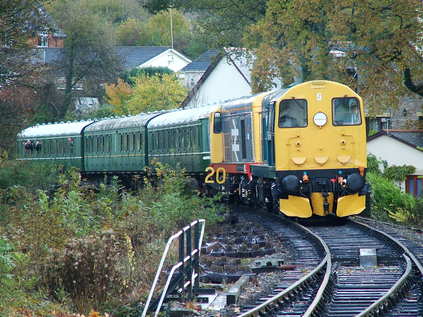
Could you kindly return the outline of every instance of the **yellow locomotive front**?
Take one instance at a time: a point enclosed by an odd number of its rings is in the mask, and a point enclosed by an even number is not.
[[[310,81],[296,86],[288,90],[274,101],[275,120],[274,131],[274,141],[276,182],[272,186],[272,196],[279,201],[280,211],[288,216],[307,218],[313,215],[325,216],[331,214],[341,217],[357,214],[364,210],[366,198],[369,188],[365,181],[365,173],[367,165],[366,152],[366,133],[362,98],[351,89],[344,85],[329,81]]]

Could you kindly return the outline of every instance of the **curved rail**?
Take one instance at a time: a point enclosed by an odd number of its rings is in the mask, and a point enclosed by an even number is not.
[[[405,259],[407,264],[406,269],[404,273],[400,279],[395,283],[387,293],[375,302],[364,311],[358,315],[358,317],[369,316],[374,316],[388,307],[394,300],[407,284],[409,280],[413,278],[413,264],[419,271],[421,276],[423,276],[423,266],[420,262],[410,250],[402,243],[393,237],[386,233],[377,229],[373,228],[368,225],[356,220],[350,220],[353,222],[384,237],[384,238],[388,240],[404,253],[403,256]]]
[[[324,277],[322,282],[313,301],[303,316],[312,316],[312,315],[320,304],[324,292],[329,282],[332,269],[331,253],[326,243],[318,236],[308,229],[295,223],[292,223],[302,230],[305,231],[310,235],[318,242],[325,252],[325,256],[316,268],[286,289],[259,305],[248,311],[238,315],[238,317],[257,316],[270,311],[277,306],[279,302],[289,298],[294,294],[307,285],[307,283],[315,279],[325,269]]]
[[[374,316],[385,309],[393,299],[392,297],[396,296],[406,285],[409,278],[411,278],[412,270],[412,264],[410,258],[404,254],[403,256],[405,259],[407,264],[406,269],[404,273],[400,279],[394,284],[388,292],[370,306],[364,311],[360,313],[357,317]]]
[[[375,231],[379,234],[384,236],[388,239],[392,241],[399,246],[402,250],[413,262],[416,266],[420,272],[423,277],[423,266],[422,264],[410,250],[402,243],[393,237],[386,233],[377,229],[373,228],[366,224],[356,220],[351,220],[351,221],[360,225],[367,228],[369,230]]]

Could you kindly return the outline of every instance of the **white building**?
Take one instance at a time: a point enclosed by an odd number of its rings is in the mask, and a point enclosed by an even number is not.
[[[167,67],[175,72],[179,71],[191,62],[191,60],[177,51],[169,47],[163,46],[119,46],[115,48],[117,53],[120,56],[125,70],[129,70],[135,68],[158,67]]]
[[[191,89],[190,93],[183,102],[182,106],[187,108],[198,107],[250,95],[252,94],[251,83],[251,71],[252,65],[251,60],[245,56],[245,51],[242,55],[235,49],[226,49],[223,53],[215,50],[208,51],[195,60],[180,71],[179,76],[187,88]]]
[[[390,130],[388,131],[382,131],[373,136],[369,137],[367,145],[368,154],[372,154],[380,160],[385,160],[389,166],[413,165],[417,170],[412,175],[408,175],[406,181],[400,186],[407,192],[414,195],[414,196],[423,197],[423,130]]]

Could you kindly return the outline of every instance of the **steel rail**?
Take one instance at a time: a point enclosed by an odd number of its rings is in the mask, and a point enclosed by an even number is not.
[[[397,295],[405,287],[407,282],[411,276],[412,272],[412,263],[410,259],[407,255],[403,254],[407,264],[406,270],[399,280],[393,285],[389,291],[365,310],[355,317],[375,316],[381,312],[388,307],[389,303],[395,295]]]
[[[385,236],[387,238],[391,241],[392,241],[399,246],[402,250],[414,263],[419,270],[421,275],[423,276],[423,265],[417,257],[409,250],[407,246],[406,246],[401,242],[396,239],[390,235],[384,232],[374,228],[366,224],[356,220],[350,220],[354,223],[356,223],[368,229],[376,232],[381,235]]]
[[[423,266],[413,253],[402,243],[393,237],[386,233],[361,222],[356,220],[351,220],[352,222],[364,227],[368,230],[373,231],[387,239],[392,243],[396,245],[400,249],[404,252],[403,256],[406,260],[407,264],[406,270],[402,276],[392,287],[387,293],[361,313],[356,317],[370,316],[374,316],[385,308],[386,308],[389,302],[405,287],[408,280],[412,278],[412,269],[413,263],[420,272],[420,275],[423,276]]]
[[[236,317],[258,316],[258,315],[262,316],[264,312],[266,312],[270,310],[282,300],[290,296],[295,292],[300,289],[321,272],[326,267],[324,278],[312,303],[303,316],[311,316],[320,303],[324,292],[329,282],[332,269],[331,254],[328,246],[319,236],[315,234],[309,229],[292,222],[292,223],[302,230],[305,231],[321,244],[320,245],[326,253],[325,256],[316,268],[303,277],[286,289],[259,305],[250,310],[239,315]]]

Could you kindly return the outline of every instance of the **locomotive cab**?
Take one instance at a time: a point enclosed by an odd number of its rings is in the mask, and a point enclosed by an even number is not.
[[[360,213],[365,209],[365,196],[368,190],[368,186],[365,182],[365,170],[367,166],[365,138],[365,124],[362,99],[352,90],[344,85],[328,81],[311,81],[294,87],[288,90],[275,101],[274,142],[276,180],[272,189],[272,194],[279,202],[280,211],[288,216],[307,218],[313,215],[324,216],[330,214],[334,214],[339,217],[343,217]]]

